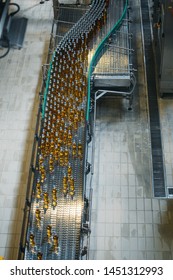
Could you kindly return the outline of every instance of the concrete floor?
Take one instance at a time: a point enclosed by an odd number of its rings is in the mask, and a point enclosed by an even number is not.
[[[132,10],[131,17],[135,23],[134,28],[133,46],[136,55],[134,66],[137,70],[137,86],[134,95],[133,111],[127,111],[128,105],[127,100],[119,99],[103,99],[98,101],[97,108],[95,147],[95,156],[93,182],[93,195],[91,229],[90,246],[90,251],[89,258],[102,260],[106,259],[110,260],[117,259],[173,259],[173,200],[169,199],[157,199],[153,197],[152,173],[150,135],[148,107],[145,74],[143,59],[143,55],[139,1],[131,1],[132,5]],[[172,147],[173,143],[172,138],[172,116],[173,100],[159,100],[165,168],[166,186],[169,187],[173,185],[172,178]]]
[[[25,197],[28,174],[35,129],[39,98],[39,92],[41,85],[41,67],[46,61],[49,43],[53,16],[52,1],[47,1],[41,6],[38,0],[27,1],[18,0],[14,1],[19,4],[21,9],[17,16],[29,18],[23,47],[21,50],[11,49],[9,54],[4,58],[0,60],[0,153],[0,245],[0,255],[7,259],[17,259],[17,253],[19,246],[19,242]]]
[[[147,122],[145,125],[146,116],[136,116],[134,121],[129,120],[135,112],[127,112],[126,102],[119,100],[106,100],[100,102],[99,106],[96,127],[96,150],[93,186],[93,200],[91,230],[90,259],[173,259],[173,245],[172,239],[173,225],[173,201],[165,199],[157,199],[153,198],[152,191],[149,147]],[[131,117],[127,119],[127,114],[131,114]]]
[[[136,26],[134,41],[136,57],[135,65],[138,71],[137,76],[138,83],[135,93],[133,111],[129,112],[127,108],[127,101],[122,99],[110,100],[100,100],[97,107],[96,139],[95,164],[93,182],[93,200],[89,259],[173,259],[173,201],[169,199],[153,199],[150,141],[146,87],[144,71],[142,45],[140,26],[140,18],[139,1],[135,0],[133,4],[133,15]],[[23,48],[19,50],[12,50],[4,59],[0,60],[0,156],[0,255],[7,259],[17,259],[18,250],[26,188],[38,106],[39,102],[39,92],[41,85],[41,65],[46,62],[53,16],[52,7],[52,1],[47,1],[41,6],[38,0],[27,1],[15,0],[21,7],[20,16],[28,17],[28,24]],[[173,100],[159,100],[161,119],[166,178],[166,186],[173,186],[172,168],[173,152],[173,122],[172,114]]]

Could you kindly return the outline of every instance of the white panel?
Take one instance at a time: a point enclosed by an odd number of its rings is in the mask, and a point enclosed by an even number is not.
[[[59,0],[59,3],[62,4],[76,4],[77,1],[75,0]]]

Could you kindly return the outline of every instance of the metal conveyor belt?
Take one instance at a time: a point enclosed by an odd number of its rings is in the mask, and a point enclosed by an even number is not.
[[[149,1],[145,0],[146,1],[141,0],[142,19],[144,38],[144,45],[146,64],[146,70],[147,80],[148,94],[149,112],[150,122],[151,140],[152,156],[153,174],[154,196],[157,197],[165,197],[166,193],[165,192],[165,184],[164,175],[163,158],[162,149],[161,132],[160,127],[159,110],[158,106],[157,93],[155,75],[155,66],[154,55],[152,45],[152,40],[150,22],[148,2]]]
[[[90,83],[94,68],[97,64],[103,53],[103,49],[115,32],[118,32],[127,14],[127,7],[128,1],[120,0],[118,1],[110,0],[110,6],[108,0],[94,0],[89,11],[84,14],[71,29],[68,29],[66,33],[59,42],[53,54],[49,67],[45,83],[41,113],[42,117],[38,129],[37,142],[36,159],[31,168],[33,180],[31,180],[31,190],[26,199],[26,210],[29,219],[24,218],[24,222],[20,250],[24,258],[28,260],[43,259],[54,260],[71,259],[79,259],[86,253],[83,247],[83,236],[88,233],[88,222],[86,213],[88,205],[86,195],[86,176],[88,172],[87,153],[88,128],[90,109]],[[110,14],[113,5],[117,4],[117,1],[121,8],[119,14],[114,23]],[[97,44],[93,38],[98,38]]]
[[[26,201],[26,207],[29,211],[29,216],[23,227],[26,231],[26,240],[24,236],[21,241],[21,250],[26,260],[45,259],[53,259],[57,260],[64,259],[80,259],[82,254],[82,234],[87,231],[87,224],[85,220],[85,204],[86,200],[85,196],[86,154],[86,138],[87,136],[85,118],[87,101],[87,86],[86,81],[88,57],[88,45],[93,35],[97,33],[98,28],[105,23],[108,3],[107,0],[98,1],[94,0],[91,7],[65,35],[60,41],[53,54],[47,76],[42,105],[42,117],[38,139],[38,147],[36,153],[36,162],[32,168],[33,174],[33,182],[31,190],[31,194]]]

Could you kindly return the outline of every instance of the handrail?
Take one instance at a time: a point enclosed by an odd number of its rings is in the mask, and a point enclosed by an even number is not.
[[[88,88],[87,92],[88,94],[87,105],[86,120],[88,123],[89,119],[90,101],[91,84],[90,83],[93,70],[95,64],[96,66],[97,62],[97,59],[103,49],[104,46],[106,41],[107,41],[114,31],[119,29],[126,14],[128,5],[128,0],[126,0],[125,6],[122,14],[120,18],[113,27],[107,35],[101,42],[98,46],[94,54],[90,63],[89,69],[88,72]]]

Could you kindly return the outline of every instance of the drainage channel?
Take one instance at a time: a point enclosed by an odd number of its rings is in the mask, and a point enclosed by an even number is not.
[[[147,79],[148,99],[149,110],[150,124],[151,140],[152,156],[153,174],[154,196],[157,197],[166,197],[165,187],[164,170],[163,161],[162,146],[161,135],[160,122],[158,105],[156,85],[155,74],[155,66],[154,55],[152,45],[152,40],[150,24],[148,1],[144,1],[142,0],[141,3],[142,18],[143,30],[144,40],[145,60],[146,74]]]

